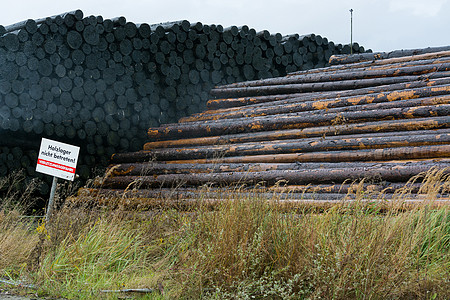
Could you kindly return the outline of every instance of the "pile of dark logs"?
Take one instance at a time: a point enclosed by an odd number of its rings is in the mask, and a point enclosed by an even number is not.
[[[98,189],[87,193],[111,195],[115,193],[131,195],[138,199],[160,197],[164,194],[174,193],[171,189],[178,186],[186,189],[175,189],[179,199],[189,198],[193,187],[209,186],[208,196],[213,198],[217,188],[239,185],[252,186],[260,185],[290,192],[284,195],[291,197],[323,200],[340,199],[352,189],[352,183],[360,183],[364,189],[386,193],[387,199],[410,179],[432,169],[447,173],[450,166],[450,50],[416,55],[337,65],[314,70],[294,72],[282,77],[250,81],[219,86],[211,90],[212,99],[208,102],[208,110],[183,118],[177,123],[150,128],[148,132],[149,141],[141,151],[115,154],[105,178],[97,183]],[[418,191],[420,186],[417,182],[409,185],[410,191]],[[443,195],[449,191],[437,190]]]
[[[91,174],[93,168],[106,167],[112,153],[135,151],[141,149],[146,140],[146,130],[204,110],[210,89],[217,85],[286,75],[291,72],[325,66],[332,55],[350,52],[350,46],[336,45],[322,36],[311,34],[307,36],[271,34],[267,31],[257,32],[247,26],[224,28],[220,25],[210,25],[181,21],[152,25],[127,22],[125,18],[104,19],[100,16],[84,17],[81,10],[37,20],[29,20],[5,27],[0,26],[0,138],[0,177],[22,167],[30,177],[42,176],[34,172],[40,140],[44,137],[80,146],[81,152],[77,170],[82,179],[87,179]],[[365,52],[364,48],[355,43],[353,47],[355,52]],[[47,194],[49,178],[40,191]]]

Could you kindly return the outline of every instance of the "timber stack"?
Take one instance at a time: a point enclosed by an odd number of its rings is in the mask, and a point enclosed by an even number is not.
[[[180,118],[205,110],[209,90],[219,84],[228,84],[242,81],[282,76],[290,72],[326,66],[330,55],[350,52],[350,47],[334,43],[319,35],[310,34],[305,36],[272,34],[265,30],[259,32],[245,25],[225,28],[221,25],[194,23],[185,20],[159,24],[136,24],[121,17],[107,20],[100,16],[83,16],[83,12],[79,10],[37,20],[29,20],[0,28],[0,177],[23,167],[30,178],[41,175],[34,172],[40,140],[44,137],[80,146],[81,150],[77,171],[84,181],[90,176],[93,168],[107,167],[111,154],[118,152],[138,151],[146,141],[146,130],[161,124],[175,122]],[[50,180],[45,177],[40,189],[43,194],[48,193]],[[355,43],[352,50],[364,53],[364,48]]]
[[[181,187],[175,190],[180,199],[192,197],[193,187],[210,186],[208,197],[213,197],[214,189],[234,185],[264,185],[275,190],[290,191],[289,197],[327,200],[342,199],[351,188],[351,182],[362,182],[364,188],[392,193],[413,177],[434,168],[446,171],[450,164],[450,50],[416,55],[352,63],[344,63],[313,70],[294,72],[283,77],[257,80],[218,86],[211,90],[212,99],[208,102],[208,110],[183,118],[178,122],[148,129],[148,141],[141,151],[114,154],[106,177],[97,183],[97,190],[80,190],[87,195],[127,195],[131,197],[153,199],[171,193],[171,187]],[[413,190],[419,190],[419,184],[410,184]]]

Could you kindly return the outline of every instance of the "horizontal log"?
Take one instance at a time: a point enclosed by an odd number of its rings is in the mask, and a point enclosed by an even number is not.
[[[180,28],[185,31],[189,31],[189,30],[191,26],[190,22],[186,20],[181,20],[177,21],[173,21],[160,23],[155,24],[151,24],[150,27],[151,31],[155,31],[158,27],[162,27],[165,31],[168,31],[173,29],[177,29],[179,30]]]
[[[413,62],[418,61],[443,58],[450,56],[450,51],[442,51],[436,52],[422,54],[418,55],[398,57],[394,58],[390,58],[379,60],[363,61],[349,64],[339,65],[332,65],[319,69],[304,70],[292,72],[286,75],[289,76],[293,76],[309,74],[313,74],[321,72],[333,72],[345,70],[365,68],[368,67],[377,67],[387,65],[391,65],[396,64]]]
[[[204,173],[233,172],[248,172],[272,170],[278,170],[291,168],[296,166],[293,164],[224,164],[220,165],[212,163],[202,164],[169,164],[154,162],[150,162],[148,163],[129,163],[114,165],[109,168],[106,173],[110,176],[126,176],[147,175],[176,174]]]
[[[274,186],[268,188],[268,190],[278,193],[320,193],[355,194],[363,193],[367,196],[368,195],[372,196],[397,193],[405,191],[416,194],[422,185],[423,184],[418,182],[410,183],[393,183],[387,182],[367,183],[356,181],[352,183],[335,184],[303,185],[296,185]]]
[[[450,50],[445,57],[422,60],[409,61],[405,62],[376,66],[372,64],[366,67],[356,68],[351,68],[333,71],[325,70],[319,72],[296,75],[290,74],[289,76],[242,82],[216,87],[220,89],[235,88],[257,87],[279,85],[335,81],[362,79],[376,78],[381,77],[404,76],[414,74],[422,74],[437,65],[446,64],[450,63]]]
[[[383,72],[374,71],[376,77],[372,77],[366,78],[361,75],[359,80],[358,75],[352,77],[354,73],[344,76],[336,76],[343,79],[339,81],[321,81],[320,76],[316,77],[318,81],[308,81],[292,84],[286,84],[252,87],[226,88],[215,88],[210,91],[211,96],[216,97],[241,97],[246,96],[269,95],[288,93],[308,92],[313,91],[324,91],[348,89],[352,89],[361,87],[374,86],[397,83],[407,81],[407,76],[420,75],[430,73],[441,72],[450,70],[450,62],[437,65],[418,66],[406,68],[402,68],[395,70],[382,70]],[[388,76],[395,76],[393,77],[382,77],[384,72]]]
[[[319,127],[313,127],[298,129],[249,133],[208,137],[149,142],[144,145],[144,150],[148,150],[160,148],[186,147],[193,146],[220,145],[225,144],[235,144],[251,142],[306,138],[311,137],[323,137],[337,135],[364,134],[379,132],[386,132],[409,131],[446,128],[450,127],[450,116],[437,117],[399,120],[392,120],[373,122],[360,123]]]
[[[349,150],[343,151],[329,151],[309,153],[291,153],[283,154],[243,156],[197,159],[179,160],[167,161],[167,163],[280,163],[303,162],[333,162],[338,161],[342,162],[349,161],[377,161],[394,160],[417,159],[444,158],[450,155],[450,145],[432,145],[430,146],[421,146],[384,148],[374,149]],[[120,158],[124,161],[135,161],[131,157],[141,156],[146,153],[141,153],[137,154],[132,154]]]
[[[399,166],[408,166],[412,165],[417,166],[427,165],[431,168],[433,166],[441,168],[445,168],[450,167],[450,159],[434,159],[432,160],[416,160],[394,161],[372,162],[340,162],[302,163],[298,162],[294,163],[226,163],[216,164],[212,163],[200,164],[170,164],[154,162],[140,163],[129,163],[114,165],[107,170],[108,177],[157,175],[168,174],[212,173],[235,172],[258,172],[274,170],[306,170],[352,168],[371,168],[375,167],[392,168]]]
[[[37,29],[37,25],[39,25],[47,21],[48,19],[53,20],[58,17],[63,18],[64,18],[68,15],[73,15],[77,20],[81,20],[83,17],[83,12],[80,10],[76,10],[68,12],[62,14],[56,15],[50,17],[42,18],[35,20],[30,19],[6,26],[4,27],[5,29],[5,33],[13,32],[24,28],[31,33],[34,33]],[[33,27],[34,27],[34,32],[29,29]]]
[[[244,118],[240,119],[173,124],[158,128],[150,128],[148,131],[148,137],[153,140],[164,140],[181,138],[186,136],[195,137],[200,137],[251,132],[291,129],[297,129],[311,127],[324,126],[338,124],[345,124],[384,120],[389,119],[405,119],[429,117],[442,116],[449,115],[450,105],[443,104],[434,106],[425,106],[410,108],[404,108],[382,109],[375,111],[364,111],[350,112],[328,113],[318,115],[294,113],[290,114],[279,115],[275,118],[268,116],[249,119]]]
[[[358,194],[361,190],[366,194],[376,195],[380,193],[385,194],[391,194],[407,190],[410,194],[416,194],[422,185],[422,183],[399,183],[381,182],[375,183],[353,182],[355,183],[331,184],[307,185],[295,185],[273,186],[266,188],[260,186],[247,188],[242,186],[232,189],[226,188],[204,187],[179,187],[176,189],[167,188],[153,189],[136,189],[132,190],[110,189],[103,188],[99,189],[95,188],[80,188],[76,195],[81,198],[85,197],[120,198],[124,199],[139,198],[150,198],[171,201],[175,201],[181,199],[219,198],[224,199],[231,199],[235,197],[252,195],[256,198],[264,195],[268,200],[276,198],[280,199],[283,194],[298,194],[291,197],[298,198],[310,194],[338,194],[342,195],[353,194]]]
[[[444,46],[442,47],[431,47],[419,49],[397,50],[389,52],[362,53],[358,54],[350,55],[337,55],[330,57],[329,63],[330,65],[354,63],[364,61],[370,60],[370,61],[382,59],[393,58],[398,57],[418,55],[428,53],[435,53],[445,51],[450,51],[450,46]]]
[[[410,76],[399,76],[397,77],[390,77],[366,79],[346,80],[334,82],[308,83],[271,86],[240,88],[235,88],[223,89],[217,88],[210,91],[210,95],[215,98],[234,97],[244,97],[266,95],[291,94],[298,93],[346,90],[359,88],[379,86],[411,81],[412,77]],[[443,71],[450,71],[450,66],[449,68]]]
[[[211,113],[201,113],[180,119],[178,123],[196,122],[201,121],[243,118],[290,113],[311,111],[324,110],[331,112],[357,110],[363,110],[382,109],[400,107],[407,107],[436,104],[444,104],[448,99],[450,91],[450,85],[445,86],[417,88],[387,93],[377,93],[355,97],[345,97],[336,99],[328,100],[308,101],[296,103],[279,105],[267,105],[260,107],[245,107],[239,110],[235,110],[227,112]],[[395,103],[383,103],[385,102],[397,102]],[[343,109],[334,110],[338,107]]]
[[[319,213],[332,208],[347,209],[352,209],[353,205],[367,205],[368,208],[375,208],[381,212],[391,210],[397,212],[414,209],[425,205],[430,208],[441,208],[450,205],[450,199],[443,197],[436,199],[429,199],[421,195],[411,195],[406,198],[393,197],[389,195],[385,195],[379,199],[354,199],[346,195],[329,193],[330,194],[305,193],[299,198],[295,199],[293,194],[290,199],[285,199],[282,194],[279,196],[272,193],[256,193],[240,192],[232,193],[227,189],[228,193],[211,193],[207,196],[199,198],[199,192],[190,194],[175,193],[169,194],[162,192],[155,195],[155,189],[137,190],[131,190],[124,192],[123,190],[101,189],[80,189],[81,193],[75,197],[69,197],[66,201],[75,205],[79,204],[86,205],[86,203],[113,208],[118,207],[135,210],[136,208],[141,210],[154,208],[175,209],[185,211],[189,211],[201,209],[207,209],[214,210],[219,209],[231,201],[241,200],[246,201],[249,199],[266,199],[273,208],[281,212],[293,212],[297,211],[303,214],[308,212]]]
[[[297,102],[325,100],[332,100],[338,98],[340,99],[348,97],[349,99],[356,98],[352,100],[356,101],[367,96],[370,100],[370,95],[376,95],[381,98],[387,95],[393,99],[410,99],[409,94],[419,93],[423,93],[424,97],[428,95],[445,95],[447,87],[450,84],[449,77],[438,78],[434,79],[430,76],[420,81],[409,82],[405,84],[393,85],[359,89],[352,91],[344,91],[336,93],[323,93],[320,97],[320,92],[316,96],[314,92],[309,95],[304,95],[298,98],[289,98],[275,101],[271,103],[261,103],[246,107],[249,108],[260,108],[266,106],[295,104]],[[229,110],[238,110],[241,108],[231,108]],[[443,72],[449,75],[450,75],[450,72]],[[416,98],[420,96],[412,96],[412,98]],[[398,87],[403,85],[403,87],[399,88]]]
[[[286,170],[280,171],[276,170],[260,172],[235,172],[213,173],[171,174],[148,176],[130,176],[110,177],[103,180],[102,187],[111,188],[137,188],[164,187],[173,187],[181,185],[191,186],[193,185],[198,186],[206,184],[217,184],[221,185],[240,184],[248,184],[252,185],[259,184],[273,185],[281,181],[286,181],[290,184],[335,183],[340,183],[350,180],[383,180],[391,182],[406,182],[412,177],[430,170],[430,165],[420,165],[416,166],[397,166],[390,168],[377,167],[369,168],[354,168],[303,170]],[[444,174],[450,173],[450,170],[443,169]]]
[[[352,138],[352,136],[319,138],[275,141],[232,145],[204,146],[188,148],[178,148],[156,149],[148,151],[142,151],[130,153],[117,153],[112,158],[113,163],[127,162],[148,161],[152,159],[161,160],[182,160],[206,158],[213,159],[229,156],[260,155],[307,152],[348,150],[369,149],[396,147],[410,147],[426,145],[438,145],[447,144],[450,139],[450,135],[447,129],[440,129],[428,134],[418,135],[411,135],[406,132],[405,135],[387,135],[377,134],[374,138],[369,135],[362,137]]]
[[[408,76],[409,80],[405,82],[391,84],[379,86],[374,86],[358,88],[351,90],[335,91],[308,93],[297,93],[277,95],[246,97],[234,98],[216,99],[208,100],[207,105],[208,109],[236,109],[235,107],[250,105],[263,105],[268,102],[275,102],[271,104],[281,104],[299,100],[306,101],[361,95],[372,93],[386,92],[407,89],[417,88],[431,86],[445,85],[450,83],[450,79],[449,78],[450,72],[438,72],[430,74],[418,76]],[[280,101],[277,103],[274,101]]]
[[[259,188],[244,189],[240,188],[233,190],[225,188],[192,188],[180,187],[175,190],[170,188],[150,189],[137,189],[125,191],[118,189],[112,189],[102,188],[98,189],[86,188],[80,189],[77,197],[81,199],[88,197],[98,198],[104,204],[109,203],[112,205],[116,204],[117,198],[126,199],[129,204],[134,199],[160,200],[159,204],[166,205],[174,204],[175,201],[191,199],[193,200],[210,199],[234,200],[241,199],[263,199],[277,201],[283,200],[304,199],[328,199],[343,200],[345,195],[346,200],[354,199],[358,197],[358,193],[357,188],[363,188],[366,192],[366,197],[370,195],[372,201],[392,199],[396,196],[391,194],[393,194],[401,189],[408,189],[410,199],[423,199],[423,195],[415,195],[420,188],[420,183],[409,184],[406,187],[404,183],[382,183],[378,184],[342,184],[328,185],[324,184],[318,185],[273,187],[268,189],[259,187]],[[445,199],[445,195],[437,195],[437,197]]]

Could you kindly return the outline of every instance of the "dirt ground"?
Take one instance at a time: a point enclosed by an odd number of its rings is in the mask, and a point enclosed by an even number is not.
[[[32,297],[27,297],[19,296],[9,295],[4,293],[0,293],[0,300],[29,300],[38,299],[40,298]]]

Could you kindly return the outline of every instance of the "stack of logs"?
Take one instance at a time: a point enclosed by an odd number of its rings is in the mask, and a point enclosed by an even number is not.
[[[336,45],[322,36],[311,34],[306,36],[271,34],[267,31],[257,32],[247,26],[224,28],[220,25],[210,25],[180,21],[153,25],[128,23],[125,18],[104,19],[100,16],[83,17],[81,10],[37,20],[30,20],[4,27],[0,25],[0,130],[0,177],[20,167],[24,167],[31,178],[38,175],[34,172],[40,140],[44,137],[82,147],[77,171],[83,179],[87,179],[93,167],[106,167],[110,156],[116,152],[136,151],[141,149],[146,139],[145,132],[149,127],[176,121],[180,118],[201,111],[205,108],[209,90],[215,85],[284,75],[289,72],[326,66],[330,55],[349,52],[349,46]],[[353,50],[360,53],[365,49],[354,43]],[[50,178],[42,186],[42,192],[47,193]]]
[[[243,82],[217,87],[210,91],[214,99],[208,102],[208,110],[182,119],[176,123],[148,129],[149,140],[141,151],[115,154],[105,179],[98,183],[98,189],[87,194],[126,195],[149,199],[172,193],[170,188],[179,187],[175,193],[189,198],[193,187],[203,186],[220,187],[234,185],[256,185],[277,186],[286,185],[283,190],[298,191],[290,197],[318,199],[339,199],[349,191],[352,182],[364,179],[364,191],[370,188],[387,193],[395,191],[413,177],[434,167],[441,169],[450,167],[450,51],[337,65],[315,70],[295,72],[283,77]],[[411,188],[417,190],[420,185],[412,183]]]

